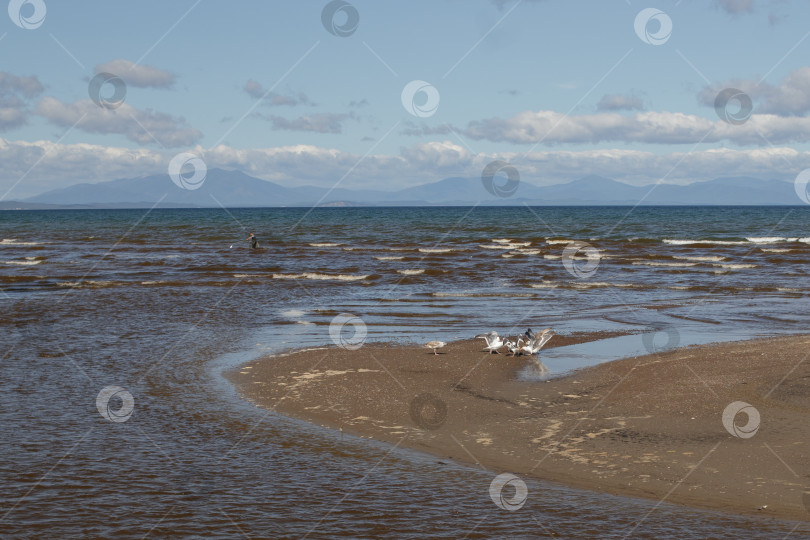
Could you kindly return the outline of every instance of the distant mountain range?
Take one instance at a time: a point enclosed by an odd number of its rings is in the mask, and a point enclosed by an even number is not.
[[[287,187],[238,172],[211,168],[199,190],[185,190],[176,186],[166,174],[115,180],[93,184],[83,183],[52,191],[20,201],[0,202],[0,209],[27,209],[60,207],[83,208],[95,207],[114,208],[163,207],[240,207],[323,206],[411,206],[436,205],[615,205],[801,205],[791,182],[740,177],[721,178],[684,185],[633,186],[598,176],[589,176],[564,184],[538,186],[522,181],[513,196],[504,198],[493,195],[486,190],[480,178],[454,177],[396,191],[333,189],[311,186]]]

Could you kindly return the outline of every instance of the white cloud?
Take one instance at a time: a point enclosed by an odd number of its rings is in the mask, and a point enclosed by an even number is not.
[[[407,127],[400,132],[406,135],[442,135],[454,131],[472,139],[517,144],[541,144],[548,146],[563,144],[590,144],[614,142],[656,144],[685,144],[726,142],[735,144],[763,146],[810,141],[810,118],[798,117],[784,117],[771,114],[754,114],[742,125],[733,125],[721,120],[717,117],[713,119],[683,113],[646,111],[630,115],[608,112],[580,115],[566,115],[557,111],[541,110],[537,111],[523,111],[510,118],[491,118],[469,122],[466,128],[443,125],[433,126]]]
[[[52,97],[44,97],[35,109],[37,114],[62,127],[74,127],[89,133],[110,134],[119,134],[139,144],[156,144],[155,140],[165,147],[188,146],[194,144],[202,137],[202,133],[195,129],[188,127],[184,119],[148,109],[140,110],[124,103],[118,108],[109,110],[99,106],[90,100],[82,100],[71,103],[64,103]]]
[[[605,94],[597,104],[597,111],[639,110],[639,111],[644,110],[643,101],[639,97],[628,94]]]
[[[536,151],[526,156],[516,153],[474,154],[450,141],[422,142],[400,150],[398,155],[372,154],[363,159],[359,154],[309,145],[245,149],[238,149],[222,145],[209,150],[198,146],[191,150],[202,157],[209,168],[237,169],[254,176],[289,186],[306,185],[330,186],[350,170],[340,187],[394,190],[451,176],[480,177],[482,169],[492,160],[502,159],[511,163],[518,169],[524,181],[540,185],[565,182],[594,173],[637,185],[654,183],[666,175],[665,183],[685,183],[735,175],[788,180],[810,165],[810,152],[801,152],[791,148],[769,148],[742,150],[724,148],[663,154],[627,149],[608,149],[577,151]],[[0,194],[4,193],[30,169],[24,180],[8,195],[7,200],[20,199],[80,182],[95,182],[127,177],[166,173],[169,162],[176,152],[153,149],[135,149],[85,144],[59,144],[48,141],[26,142],[0,139]]]
[[[754,111],[760,113],[768,113],[785,116],[804,115],[810,111],[810,67],[801,67],[787,74],[777,85],[772,85],[759,79],[737,79],[726,81],[705,87],[698,95],[699,102],[708,106],[714,106],[715,97],[723,90],[727,88],[736,88],[748,94],[754,102]]]
[[[124,80],[130,86],[142,88],[150,87],[159,88],[168,88],[172,87],[175,81],[175,75],[167,71],[150,66],[135,64],[132,61],[124,59],[117,59],[107,63],[97,64],[94,69],[95,73],[107,72],[117,76]]]
[[[305,104],[314,105],[306,94],[302,92],[295,94],[284,95],[274,92],[270,92],[263,87],[260,83],[250,78],[242,89],[250,96],[257,99],[263,99],[263,104],[270,106],[293,106]]]
[[[267,116],[257,112],[254,116],[270,121],[274,129],[279,130],[297,131],[338,134],[343,132],[343,122],[348,119],[354,118],[354,114],[318,113],[306,116],[301,116],[292,120],[275,115]]]
[[[44,88],[36,76],[21,77],[5,72],[0,71],[0,131],[6,131],[26,124],[29,113],[29,100],[42,93]]]
[[[753,0],[715,0],[716,5],[721,9],[732,15],[737,15],[743,13],[749,13],[753,12],[754,4]]]

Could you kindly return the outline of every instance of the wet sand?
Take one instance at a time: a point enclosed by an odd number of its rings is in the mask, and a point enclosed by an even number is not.
[[[518,381],[517,375],[530,359],[482,353],[483,339],[451,342],[436,356],[422,347],[370,343],[355,351],[332,347],[261,358],[227,375],[249,401],[282,414],[451,459],[476,464],[497,473],[506,472],[564,483],[576,487],[712,509],[810,521],[810,496],[803,495],[810,482],[810,377],[810,336],[794,336],[687,348],[607,363],[544,382]],[[752,405],[760,415],[759,429],[752,435],[739,430],[748,421],[745,413],[736,415],[737,437],[724,428],[723,412],[730,403],[739,401]],[[604,334],[554,336],[547,348],[610,337]]]

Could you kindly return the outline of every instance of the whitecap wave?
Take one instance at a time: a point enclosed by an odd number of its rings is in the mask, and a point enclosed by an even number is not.
[[[297,279],[323,280],[344,281],[359,281],[367,278],[371,275],[360,275],[338,274],[333,275],[331,274],[311,273],[291,274],[275,273],[271,276],[276,279],[288,279],[292,280]]]
[[[309,246],[314,247],[337,247],[343,244],[338,243],[331,243],[326,242],[322,243],[310,243]]]
[[[28,266],[32,266],[40,264],[43,261],[39,260],[9,260],[3,262],[8,265]]]
[[[15,239],[7,239],[3,238],[5,239],[0,240],[0,246],[36,246],[41,245],[40,243],[28,242],[22,242]]]
[[[450,248],[419,248],[418,251],[422,253],[448,253],[456,250]]]
[[[381,261],[396,260],[401,260],[405,258],[404,256],[375,256],[374,258]]]
[[[743,245],[749,243],[745,241],[713,240],[703,239],[663,239],[663,243],[673,245],[687,245],[694,244],[698,245],[702,244],[715,245]]]
[[[714,264],[713,266],[719,267],[725,269],[731,270],[746,269],[756,268],[759,267],[755,264]]]
[[[423,269],[407,269],[403,270],[398,270],[397,272],[403,275],[419,275],[424,273],[426,271]]]
[[[727,258],[723,256],[673,256],[674,259],[695,261],[704,262],[717,262],[722,261]]]
[[[670,262],[641,261],[636,261],[631,264],[636,265],[640,265],[656,267],[692,267],[697,266],[698,263],[695,262],[691,263],[686,262],[682,263]]]
[[[550,245],[567,244],[571,244],[569,243],[574,242],[574,240],[562,239],[545,239],[546,243]]]

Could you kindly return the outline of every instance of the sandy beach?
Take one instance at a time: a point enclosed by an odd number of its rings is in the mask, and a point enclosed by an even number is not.
[[[262,358],[229,375],[246,398],[263,407],[327,427],[486,467],[490,470],[555,481],[582,488],[713,509],[799,520],[810,519],[803,497],[810,470],[808,459],[810,363],[805,362],[810,336],[798,336],[677,349],[666,353],[610,362],[546,382],[520,382],[515,376],[528,359],[483,353],[480,339],[449,343],[438,356],[419,346],[367,345],[355,351],[332,347]],[[734,420],[739,437],[723,425],[724,410],[734,401],[752,405],[760,415],[759,429],[745,432],[747,416],[740,412]],[[606,337],[591,335],[554,336],[548,348]]]

